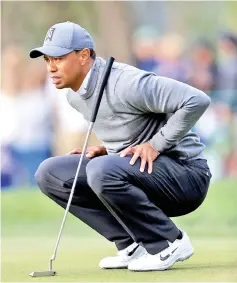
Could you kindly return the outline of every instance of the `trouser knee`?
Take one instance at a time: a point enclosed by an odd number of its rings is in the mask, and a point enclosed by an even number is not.
[[[53,178],[52,172],[52,168],[54,163],[53,161],[53,157],[52,157],[43,161],[39,166],[35,174],[35,178],[38,185],[40,189],[43,193],[47,195],[49,194],[49,190],[51,185],[58,185],[56,181],[60,181],[56,179],[58,178]]]
[[[122,173],[121,175],[121,169],[117,163],[117,158],[113,156],[103,156],[94,159],[89,162],[86,167],[87,180],[88,184],[91,188],[98,196],[98,197],[102,197],[108,195],[110,195],[109,191],[117,186],[119,186],[119,184],[124,182],[124,177]]]

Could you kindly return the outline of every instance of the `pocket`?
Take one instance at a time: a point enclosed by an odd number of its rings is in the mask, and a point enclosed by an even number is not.
[[[211,172],[206,160],[204,159],[199,159],[195,160],[181,161],[185,167],[187,167],[193,170],[195,170],[199,171],[200,174],[210,179],[212,176]]]
[[[193,201],[194,204],[199,206],[204,200],[207,194],[210,182],[211,176],[210,170],[205,162],[197,162],[193,161],[193,162],[189,161],[187,165],[187,162],[184,162],[183,167],[187,174],[187,177],[191,185],[190,190],[193,190],[190,193],[189,198],[190,196],[189,201]]]
[[[199,168],[198,169],[200,173],[201,174],[206,178],[210,180],[212,176],[212,174],[211,174],[209,166],[208,166],[206,161],[204,159],[203,162],[198,162],[196,165],[194,162],[193,167]]]
[[[204,200],[208,191],[209,186],[211,177],[211,174],[209,169],[208,166],[198,166],[192,165],[194,166],[189,167],[190,173],[191,175],[192,173],[193,181],[195,184],[196,190],[198,190],[201,195],[202,202]]]

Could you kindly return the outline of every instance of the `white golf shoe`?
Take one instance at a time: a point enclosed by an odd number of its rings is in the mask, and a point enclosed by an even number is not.
[[[145,254],[137,259],[136,259],[129,263],[128,268],[129,270],[134,271],[150,271],[155,270],[159,271],[168,269],[169,268],[179,261],[183,261],[191,257],[194,252],[194,250],[189,239],[189,238],[186,233],[182,231],[182,235],[183,235],[182,239],[176,239],[173,243],[167,242],[169,243],[169,247],[158,253],[159,254],[152,255],[146,252]]]
[[[118,251],[117,256],[111,257],[107,257],[102,259],[99,264],[99,267],[103,269],[112,269],[127,268],[129,263],[133,260],[137,259],[144,255],[146,252],[145,248],[144,248],[136,243],[133,243],[125,249],[120,251]]]

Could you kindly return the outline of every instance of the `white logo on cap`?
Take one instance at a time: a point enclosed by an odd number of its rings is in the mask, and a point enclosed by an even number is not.
[[[47,41],[51,41],[55,30],[55,28],[50,28],[47,33],[45,39],[45,43]]]

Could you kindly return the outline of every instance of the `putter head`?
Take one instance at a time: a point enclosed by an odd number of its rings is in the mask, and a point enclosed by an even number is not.
[[[56,274],[56,272],[54,271],[35,271],[31,273],[30,272],[29,276],[34,277],[40,277],[55,276]]]

